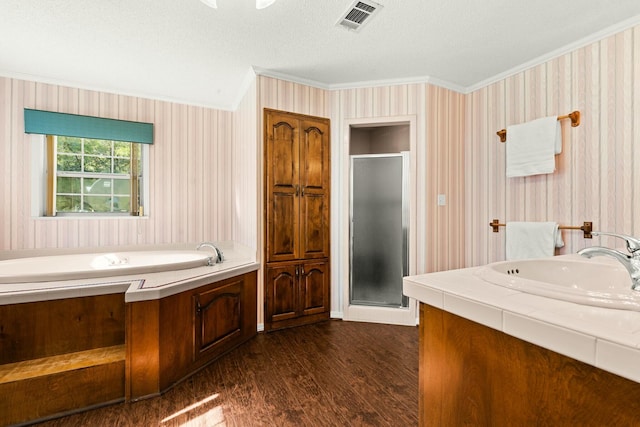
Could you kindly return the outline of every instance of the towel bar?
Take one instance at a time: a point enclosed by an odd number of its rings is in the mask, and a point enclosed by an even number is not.
[[[592,222],[584,222],[582,226],[565,226],[561,225],[557,228],[561,229],[576,230],[581,230],[584,234],[584,238],[592,239],[592,235],[591,233],[593,229],[592,226]],[[499,227],[503,227],[507,224],[501,224],[498,219],[492,219],[494,220],[488,225],[493,228],[493,232],[499,232]]]
[[[576,127],[580,125],[580,111],[576,110],[566,115],[562,115],[557,118],[559,120],[570,118],[572,127]],[[502,143],[506,142],[506,133],[507,133],[506,129],[503,129],[495,133],[499,136]]]

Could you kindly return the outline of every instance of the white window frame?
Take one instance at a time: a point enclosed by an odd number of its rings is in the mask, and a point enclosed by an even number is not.
[[[97,217],[101,218],[108,217],[119,218],[138,217],[133,216],[129,213],[113,212],[104,212],[100,213],[92,212],[68,212],[56,213],[52,216],[47,214],[47,201],[50,193],[55,198],[55,175],[62,176],[68,176],[77,175],[74,173],[58,173],[54,170],[53,189],[48,188],[49,183],[48,176],[47,145],[47,135],[31,134],[31,213],[32,217],[54,217],[52,218],[75,217],[90,218]],[[148,198],[150,185],[149,160],[149,144],[141,144],[142,168],[142,182],[140,188],[140,196],[139,216],[149,216],[149,208]],[[117,174],[101,174],[100,178],[118,177],[122,177]],[[82,175],[87,177],[87,173]]]

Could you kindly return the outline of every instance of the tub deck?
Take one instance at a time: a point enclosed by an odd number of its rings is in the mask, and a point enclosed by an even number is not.
[[[233,242],[223,242],[219,244],[225,255],[225,261],[219,264],[167,271],[153,271],[144,273],[113,270],[113,276],[32,282],[33,283],[0,283],[0,305],[12,304],[118,293],[125,293],[125,302],[152,300],[162,298],[195,288],[207,283],[258,270],[261,265],[255,261],[255,251]],[[45,256],[51,255],[51,251],[22,251],[19,258],[29,258],[39,255]],[[165,251],[172,247],[177,251],[183,251],[195,248],[195,244],[160,246],[160,250]],[[0,252],[0,259],[5,259],[10,256],[16,256],[17,252]],[[120,252],[114,248],[105,248],[105,253]],[[145,253],[152,248],[144,248]],[[203,253],[210,255],[205,249]]]

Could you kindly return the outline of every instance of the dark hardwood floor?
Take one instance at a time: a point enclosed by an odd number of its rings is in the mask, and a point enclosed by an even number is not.
[[[333,320],[317,324],[259,335],[159,397],[138,402],[117,404],[41,423],[38,427],[83,426],[346,426],[418,426],[418,328]]]

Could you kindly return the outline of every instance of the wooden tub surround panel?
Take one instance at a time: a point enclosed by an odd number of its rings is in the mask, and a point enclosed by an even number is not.
[[[0,306],[0,426],[34,422],[122,401],[135,400],[160,394],[250,338],[257,334],[257,272],[253,272],[208,284],[164,298],[126,303],[124,293]]]
[[[257,272],[252,272],[240,276],[207,285],[155,301],[132,302],[127,305],[127,400],[136,400],[158,395],[194,373],[223,354],[256,335],[257,331]]]
[[[30,421],[76,410],[124,400],[125,382],[124,316],[125,310],[124,293],[0,306],[0,425],[8,425]]]
[[[20,361],[41,358],[90,349],[124,344],[124,314],[125,310],[124,293],[106,295],[6,305],[0,305],[0,364],[12,363]]]
[[[160,300],[151,300],[127,304],[126,313],[127,334],[126,339],[126,401],[133,400],[132,396],[150,396],[159,393],[160,363],[160,355],[158,350],[160,335],[159,315],[160,311]]]
[[[605,371],[425,304],[420,304],[419,385],[420,394],[419,409],[421,426],[583,426],[631,426],[640,424],[640,384]]]
[[[96,360],[89,366],[85,368],[68,370],[36,376],[20,380],[0,383],[0,426],[9,425],[62,415],[74,412],[81,408],[90,408],[123,401],[124,397],[124,358],[106,363]]]

